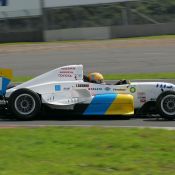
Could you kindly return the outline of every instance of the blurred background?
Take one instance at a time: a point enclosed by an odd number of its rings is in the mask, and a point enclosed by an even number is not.
[[[129,37],[158,35],[169,34],[175,34],[175,0],[150,0],[134,0],[136,1],[128,0],[66,0],[65,2],[61,0],[0,0],[0,42],[34,41],[44,41],[67,40],[99,39],[105,39]]]

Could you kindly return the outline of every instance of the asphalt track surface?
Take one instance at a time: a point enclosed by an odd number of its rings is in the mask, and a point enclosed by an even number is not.
[[[104,119],[83,119],[83,117],[80,119],[71,119],[67,120],[59,119],[43,120],[29,121],[25,121],[5,120],[1,120],[0,123],[0,128],[27,127],[40,127],[53,126],[58,127],[56,126],[69,127],[116,127],[131,128],[135,127],[140,128],[160,128],[164,129],[175,130],[175,121],[166,121],[161,119],[151,118],[144,118],[140,119],[138,118],[134,118],[129,120],[125,120],[109,119],[108,118]]]
[[[89,72],[96,71],[100,72],[104,74],[123,73],[130,73],[153,72],[175,72],[175,39],[166,39],[148,40],[136,39],[134,40],[115,40],[99,41],[95,41],[64,43],[34,44],[19,46],[21,45],[0,46],[0,66],[13,69],[15,75],[30,75],[32,76],[39,75],[55,68],[66,65],[75,64],[83,64],[85,72]]]
[[[0,66],[4,68],[9,68],[13,69],[15,75],[23,75],[21,76],[29,75],[33,76],[41,74],[58,67],[71,64],[83,64],[86,72],[98,71],[104,74],[121,73],[129,73],[152,72],[175,72],[175,39],[165,39],[156,41],[152,40],[119,40],[86,42],[74,43],[61,43],[24,45],[25,46],[0,46]],[[154,118],[125,120],[105,119],[93,119],[89,120],[83,118],[81,119],[69,119],[63,120],[57,119],[31,121],[25,121],[5,120],[7,119],[0,120],[0,127],[31,127],[54,126],[82,126],[87,127],[92,126],[115,127],[149,127],[175,129],[175,121],[170,121],[158,120]]]

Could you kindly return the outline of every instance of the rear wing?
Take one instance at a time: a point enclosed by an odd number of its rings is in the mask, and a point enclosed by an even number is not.
[[[0,67],[0,95],[3,96],[5,95],[7,88],[7,87],[9,84],[11,80],[13,75],[12,70],[8,69],[1,69]]]

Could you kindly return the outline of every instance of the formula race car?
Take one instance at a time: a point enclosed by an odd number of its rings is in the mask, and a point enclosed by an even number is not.
[[[161,82],[137,82],[121,81],[115,85],[109,84],[99,84],[89,81],[87,77],[83,73],[83,65],[71,65],[69,66],[61,67],[39,76],[29,81],[8,89],[7,87],[10,81],[12,74],[11,70],[0,70],[0,110],[6,109],[12,113],[16,117],[25,120],[34,119],[41,111],[45,107],[53,109],[57,109],[58,114],[66,113],[70,114],[95,115],[103,115],[122,116],[128,118],[139,114],[158,114],[162,117],[168,119],[175,119],[175,85],[173,84]]]

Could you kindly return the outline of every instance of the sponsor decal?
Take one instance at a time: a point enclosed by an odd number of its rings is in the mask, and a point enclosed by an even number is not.
[[[69,71],[60,71],[60,74],[73,74],[75,72]]]
[[[77,68],[73,67],[64,67],[66,68],[61,68],[61,70],[75,70]]]
[[[138,99],[139,99],[141,103],[145,103],[146,101],[146,93],[144,92],[139,92],[137,93]]]
[[[70,74],[63,74],[59,73],[58,76],[59,77],[69,78],[73,76]]]
[[[112,89],[109,87],[105,87],[106,92],[107,91],[110,91]]]
[[[61,85],[55,85],[55,91],[61,91]]]
[[[146,103],[146,97],[141,97],[140,100],[141,103]]]
[[[135,87],[131,87],[130,90],[131,93],[135,93],[136,92],[136,88]]]
[[[89,87],[89,84],[76,84],[76,87]]]
[[[0,0],[0,6],[7,6],[8,0]]]
[[[70,87],[65,87],[62,89],[66,91],[70,90]]]
[[[127,89],[115,89],[114,87],[113,91],[125,91]]]
[[[50,102],[55,100],[55,97],[53,96],[51,96],[47,98],[47,101]]]
[[[104,89],[100,88],[90,88],[87,90],[98,91],[102,91]]]
[[[174,87],[172,85],[162,84],[157,84],[156,87],[159,88],[163,89],[167,88],[168,89],[172,89]]]

